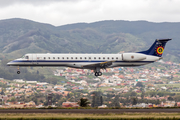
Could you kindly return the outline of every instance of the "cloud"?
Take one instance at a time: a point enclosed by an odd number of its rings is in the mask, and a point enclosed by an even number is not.
[[[35,5],[41,6],[42,5],[46,5],[50,3],[54,3],[65,2],[76,2],[80,0],[0,0],[0,6],[3,7],[9,6],[15,4],[29,4],[33,5],[37,6]]]
[[[180,22],[180,8],[179,10],[180,0],[14,0],[16,1],[10,0],[0,0],[0,7],[0,19],[15,18],[22,18],[29,19],[40,22],[49,23],[57,26],[60,25],[75,23],[80,22],[92,22],[104,20],[128,20],[132,21],[137,20],[144,20],[156,22]]]

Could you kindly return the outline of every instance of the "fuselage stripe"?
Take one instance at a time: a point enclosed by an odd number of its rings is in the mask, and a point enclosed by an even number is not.
[[[50,60],[51,61],[45,60],[43,60],[39,61],[41,60],[36,61],[35,59],[35,61],[31,60],[24,61],[20,60],[15,60],[11,62],[28,62],[26,63],[31,62],[29,63],[36,62],[74,62],[72,63],[77,62],[89,62],[87,63],[93,62],[97,62],[95,63],[99,62],[97,63],[106,62],[108,61],[60,61],[52,60],[54,61]],[[151,62],[155,62],[153,61],[113,61],[116,62],[127,62],[125,63],[134,62],[143,62],[141,63],[145,62],[149,62],[147,63]]]

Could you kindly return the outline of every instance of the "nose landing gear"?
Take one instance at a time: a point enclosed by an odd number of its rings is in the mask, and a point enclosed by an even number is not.
[[[18,65],[17,72],[17,74],[20,74],[20,70]]]

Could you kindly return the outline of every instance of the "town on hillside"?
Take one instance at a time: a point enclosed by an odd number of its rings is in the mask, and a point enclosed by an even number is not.
[[[84,69],[64,68],[58,68],[52,72],[54,77],[64,77],[64,80],[60,80],[57,84],[51,84],[47,82],[40,82],[37,80],[33,80],[29,81],[21,79],[8,80],[3,78],[0,75],[0,108],[27,108],[31,107],[36,108],[49,107],[47,106],[56,107],[84,107],[80,103],[83,99],[87,101],[87,106],[92,107],[104,108],[111,107],[134,108],[138,107],[142,108],[149,107],[171,107],[180,106],[180,64],[177,63],[160,61],[159,62],[149,65],[138,67],[125,67],[109,68],[102,70],[103,74],[102,76],[96,77],[93,75],[93,71]],[[51,81],[51,79],[48,80]]]

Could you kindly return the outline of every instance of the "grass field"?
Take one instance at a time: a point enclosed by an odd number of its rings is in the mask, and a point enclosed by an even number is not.
[[[125,120],[134,120],[132,119],[139,120],[144,120],[148,119],[157,120],[162,120],[167,119],[171,120],[171,119],[175,120],[176,119],[180,119],[180,113],[129,113],[115,114],[111,113],[105,114],[80,114],[68,113],[64,114],[46,113],[48,114],[42,113],[30,113],[26,114],[18,113],[10,113],[2,114],[1,112],[0,117],[0,119],[6,119],[26,120],[31,120],[29,119],[38,120],[45,120],[43,119],[50,120],[54,119],[52,120],[58,119],[65,120],[69,119],[70,120],[103,120],[107,119],[108,120],[118,119]]]

